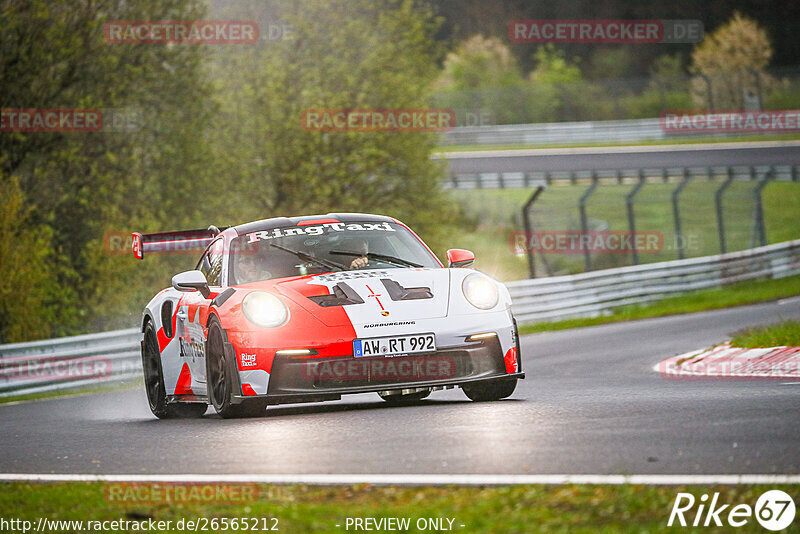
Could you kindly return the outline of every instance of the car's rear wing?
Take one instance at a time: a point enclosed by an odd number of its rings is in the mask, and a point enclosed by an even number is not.
[[[138,259],[143,259],[145,253],[189,253],[203,251],[218,233],[226,228],[220,229],[212,225],[208,229],[186,230],[145,234],[136,232],[132,233],[132,248],[134,256]]]

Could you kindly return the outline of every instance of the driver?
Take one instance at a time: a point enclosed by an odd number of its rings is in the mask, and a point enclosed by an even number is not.
[[[240,254],[237,264],[237,279],[239,283],[247,283],[264,280],[271,278],[271,273],[263,267],[262,260],[257,254]]]
[[[356,238],[347,242],[347,246],[345,250],[359,253],[363,255],[353,258],[349,266],[349,270],[361,269],[367,267],[369,263],[367,255],[369,251],[368,240],[361,238]]]

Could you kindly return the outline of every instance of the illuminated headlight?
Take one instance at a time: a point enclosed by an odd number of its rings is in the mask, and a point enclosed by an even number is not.
[[[494,281],[483,275],[476,273],[472,273],[465,278],[462,284],[462,290],[465,297],[472,305],[479,309],[487,310],[493,308],[498,302],[499,296],[497,286]]]
[[[276,297],[270,293],[262,292],[252,292],[245,297],[242,303],[242,308],[247,319],[256,325],[263,327],[275,327],[284,323],[288,317],[288,311],[285,305]]]

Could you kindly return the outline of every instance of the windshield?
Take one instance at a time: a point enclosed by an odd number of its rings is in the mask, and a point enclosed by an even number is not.
[[[278,228],[247,233],[234,239],[231,246],[230,265],[230,284],[234,285],[284,277],[348,270],[424,267],[429,268],[441,268],[437,260],[415,236],[401,225],[389,222],[373,223],[341,223],[337,222],[308,226],[297,226]]]

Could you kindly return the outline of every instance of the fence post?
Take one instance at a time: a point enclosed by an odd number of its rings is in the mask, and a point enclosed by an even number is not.
[[[581,237],[588,234],[588,218],[586,212],[586,204],[589,198],[594,192],[599,183],[596,173],[592,170],[592,183],[582,195],[579,201],[579,207],[581,227]],[[592,270],[591,254],[587,248],[584,252],[585,269],[587,272]]]
[[[672,193],[672,202],[674,223],[679,259],[684,259],[684,242],[681,225],[679,206],[679,195],[691,179],[691,176],[685,167],[683,170],[683,178],[679,184]]]
[[[707,102],[709,110],[713,110],[714,106],[712,86],[712,82],[708,76],[702,73],[696,73],[706,82],[707,96]]]
[[[636,238],[635,234],[636,230],[635,221],[634,209],[633,205],[635,196],[636,196],[645,183],[645,178],[643,169],[639,169],[639,180],[632,190],[627,194],[625,199],[629,230],[631,235],[632,251],[632,260],[634,265],[638,265],[639,261],[638,252],[636,246]]]
[[[723,203],[722,205],[723,195],[725,191],[733,181],[734,175],[731,167],[726,167],[727,177],[720,187],[715,192],[715,203],[720,249],[723,254],[727,252],[726,239],[724,224]]]
[[[762,201],[762,190],[774,176],[774,170],[771,166],[769,169],[759,181],[753,191],[755,203],[753,224],[754,230],[751,239],[751,248],[755,247],[756,240],[759,246],[764,246],[767,244]]]
[[[529,217],[529,212],[539,195],[544,191],[545,187],[541,185],[539,185],[522,208],[522,215],[525,234],[526,252],[529,268],[530,278],[534,278],[536,277],[534,253],[530,245],[530,241],[532,233],[532,226]]]

